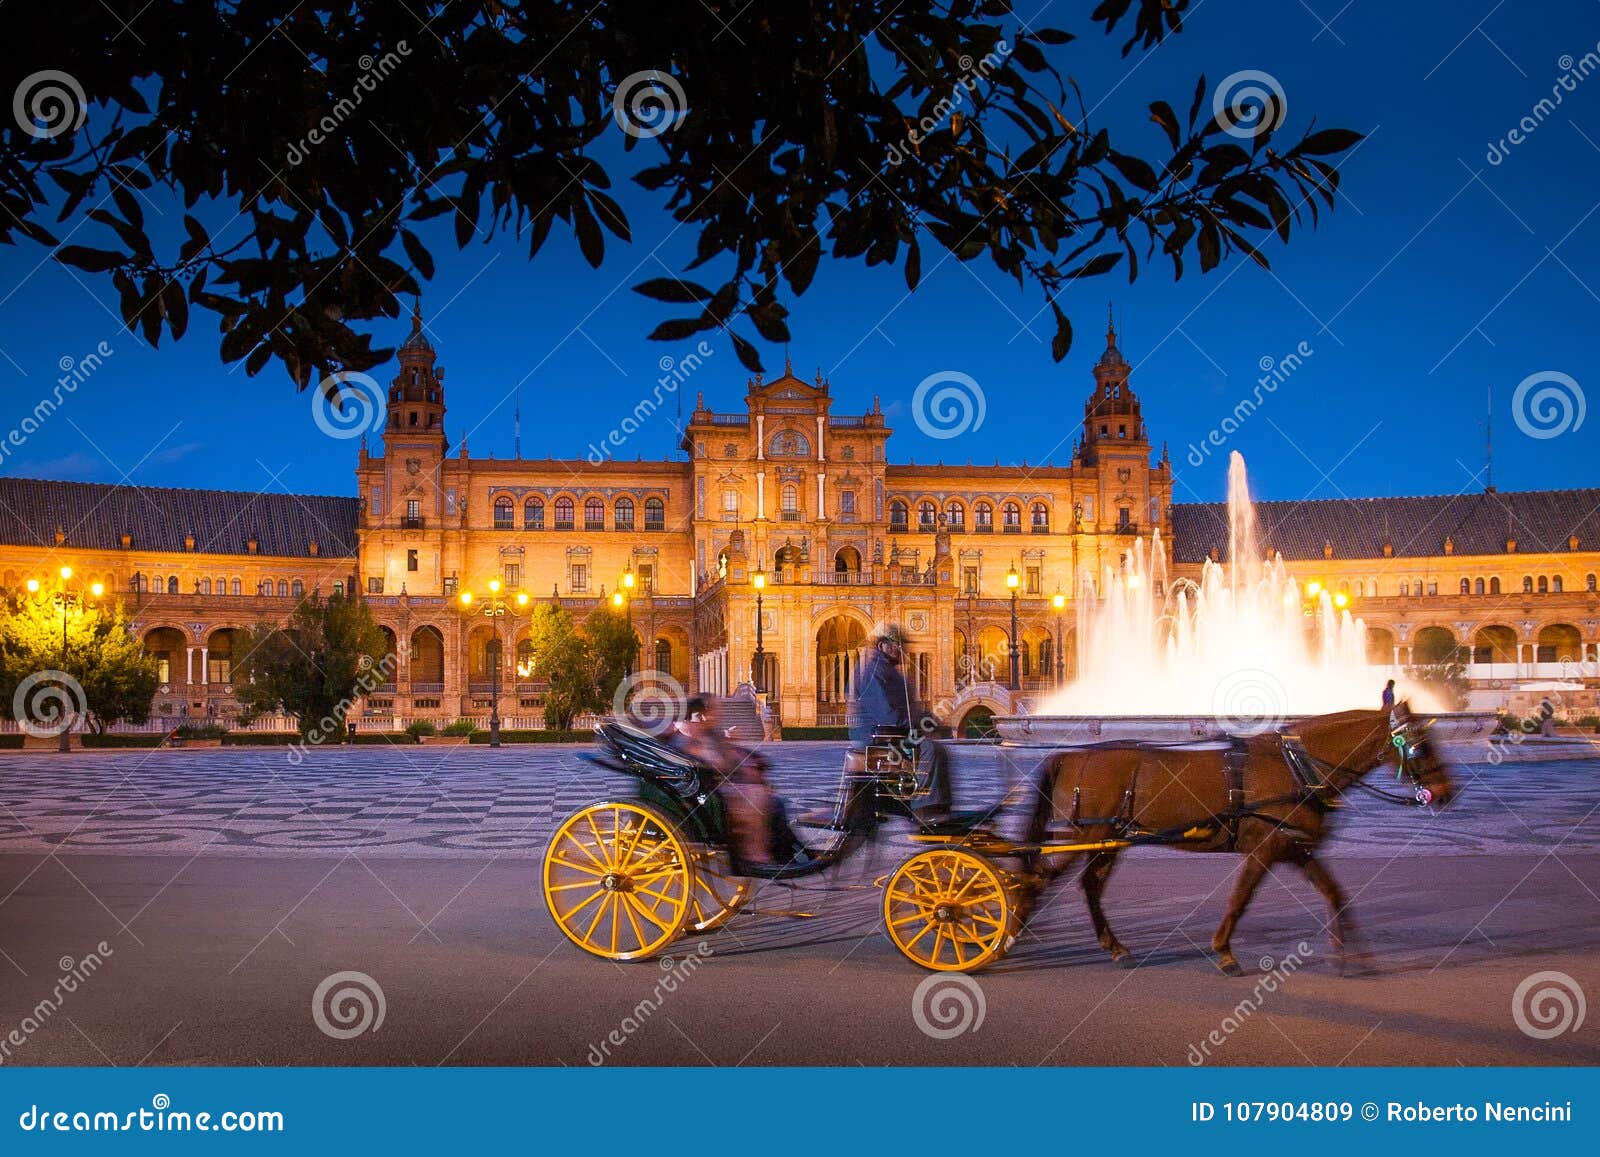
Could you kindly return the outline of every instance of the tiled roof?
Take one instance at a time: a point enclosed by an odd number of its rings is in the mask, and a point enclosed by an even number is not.
[[[1516,539],[1516,553],[1569,550],[1569,539],[1575,534],[1583,551],[1600,550],[1600,488],[1517,492],[1480,492],[1449,496],[1373,498],[1302,501],[1259,501],[1255,503],[1259,540],[1263,551],[1278,550],[1286,560],[1324,558],[1324,543],[1332,545],[1334,559],[1383,558],[1385,543],[1392,544],[1394,558],[1444,555],[1447,537],[1457,555],[1505,555],[1507,539]],[[1228,559],[1228,517],[1225,503],[1175,504],[1171,523],[1174,561],[1200,563],[1215,547],[1221,560]]]
[[[248,554],[248,539],[257,538],[259,555],[309,557],[311,542],[317,542],[319,557],[354,557],[357,552],[358,505],[356,498],[148,487],[0,477],[0,545],[54,546],[57,529],[65,532],[64,546],[85,549],[121,549],[121,535],[130,534],[132,550],[185,552],[185,537],[193,534],[197,553]]]

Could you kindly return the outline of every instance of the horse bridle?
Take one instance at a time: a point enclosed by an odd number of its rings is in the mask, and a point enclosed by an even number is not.
[[[1415,789],[1410,795],[1385,791],[1367,784],[1361,779],[1356,780],[1353,786],[1372,796],[1398,805],[1430,807],[1433,797],[1432,791],[1423,784],[1422,778],[1407,761],[1417,759],[1417,740],[1411,735],[1412,722],[1408,719],[1391,727],[1389,743],[1394,747],[1398,755],[1396,779],[1408,778]]]

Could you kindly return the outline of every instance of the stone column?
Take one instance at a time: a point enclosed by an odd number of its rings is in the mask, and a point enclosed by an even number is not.
[[[199,682],[202,687],[208,685],[208,646],[200,646],[200,677]]]
[[[186,688],[195,683],[194,674],[194,657],[196,648],[190,646],[186,648],[186,666],[184,683]]]

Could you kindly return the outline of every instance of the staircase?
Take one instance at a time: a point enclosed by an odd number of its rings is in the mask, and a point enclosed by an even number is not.
[[[766,737],[759,704],[755,698],[745,695],[735,695],[717,699],[717,719],[721,727],[731,730],[731,737],[740,743],[755,744],[763,742]]]

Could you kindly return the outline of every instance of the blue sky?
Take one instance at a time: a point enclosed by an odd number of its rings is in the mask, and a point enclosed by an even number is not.
[[[1053,364],[1040,299],[977,263],[924,261],[923,287],[907,297],[901,272],[825,263],[806,297],[791,302],[795,370],[830,378],[837,412],[861,412],[879,395],[896,433],[890,445],[897,461],[1064,462],[1069,457],[1111,299],[1153,439],[1171,443],[1180,501],[1223,497],[1226,449],[1246,455],[1258,495],[1279,499],[1433,493],[1481,489],[1487,395],[1494,392],[1495,483],[1502,489],[1591,486],[1599,415],[1557,437],[1531,438],[1513,420],[1513,390],[1532,374],[1567,374],[1581,394],[1600,388],[1595,355],[1600,275],[1600,72],[1572,84],[1563,101],[1494,164],[1486,156],[1588,51],[1600,53],[1600,5],[1591,0],[1441,2],[1200,0],[1182,36],[1125,60],[1088,23],[1089,4],[1055,2],[1021,13],[1080,33],[1080,41],[1051,51],[1125,150],[1159,153],[1165,142],[1145,110],[1157,98],[1185,110],[1200,71],[1214,84],[1242,69],[1271,73],[1286,96],[1291,138],[1308,125],[1354,127],[1371,135],[1343,165],[1344,197],[1317,230],[1267,244],[1271,273],[1239,260],[1175,284],[1166,265],[1152,260],[1133,286],[1119,273],[1085,283],[1070,305],[1078,340],[1064,363]],[[18,418],[51,389],[64,359],[79,359],[105,341],[115,351],[46,424],[0,462],[4,474],[177,486],[352,493],[355,445],[319,433],[308,402],[275,366],[254,379],[218,361],[214,319],[197,311],[184,341],[154,350],[120,327],[110,285],[47,261],[35,245],[0,248],[0,381]],[[423,300],[430,333],[447,368],[448,432],[478,455],[511,455],[513,402],[520,395],[523,454],[579,457],[653,390],[659,360],[689,351],[643,338],[671,310],[628,291],[634,282],[679,271],[693,250],[688,234],[669,235],[651,197],[622,180],[654,148],[647,141],[631,154],[608,153],[636,238],[591,271],[568,238],[553,237],[531,266],[515,238],[457,251],[446,230],[427,233],[440,267]],[[984,424],[952,440],[929,438],[910,419],[916,384],[941,370],[969,374],[984,392]],[[1186,459],[1256,386],[1263,358],[1277,361],[1303,345],[1311,354],[1198,468]],[[724,340],[686,388],[685,407],[701,389],[714,409],[739,409],[747,376]],[[657,418],[629,441],[626,451],[657,459],[676,453],[670,419]],[[397,344],[408,327],[402,320],[378,335],[380,344]],[[762,346],[770,370],[781,367],[783,351]],[[95,245],[92,225],[73,241]]]

